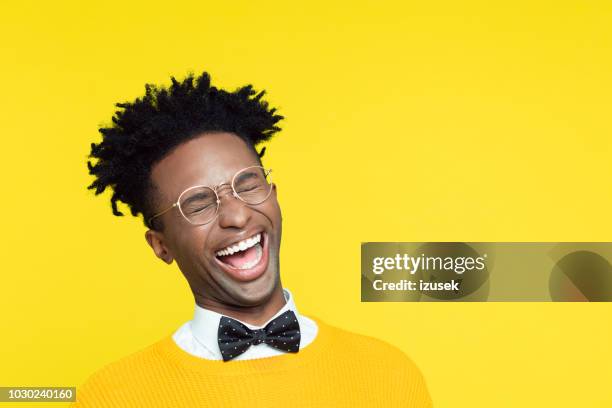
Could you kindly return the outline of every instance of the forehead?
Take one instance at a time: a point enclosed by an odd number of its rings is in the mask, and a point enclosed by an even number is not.
[[[259,164],[257,157],[251,148],[239,137],[231,133],[206,133],[183,143],[175,148],[152,168],[151,179],[163,197],[173,200],[184,190],[195,185],[215,185],[226,182],[230,182],[232,177],[237,171],[246,167]]]

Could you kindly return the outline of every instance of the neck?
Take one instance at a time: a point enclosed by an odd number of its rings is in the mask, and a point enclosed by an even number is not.
[[[195,300],[197,305],[205,309],[210,310],[255,326],[261,326],[273,317],[286,303],[283,291],[282,286],[278,285],[269,298],[265,300],[260,304],[251,306],[240,306],[219,302],[213,299],[195,296]]]

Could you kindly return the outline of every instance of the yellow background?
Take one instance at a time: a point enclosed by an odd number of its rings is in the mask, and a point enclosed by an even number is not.
[[[142,95],[145,82],[169,84],[169,76],[209,70],[216,85],[233,89],[248,82],[269,92],[269,99],[285,117],[283,130],[269,146],[264,163],[274,169],[284,218],[281,272],[284,285],[294,293],[299,310],[346,329],[378,337],[402,348],[419,365],[426,377],[436,407],[612,407],[612,304],[510,303],[360,303],[360,241],[609,241],[612,228],[610,179],[612,71],[612,7],[609,1],[522,1],[503,6],[493,2],[281,2],[108,2],[16,2],[3,5],[0,21],[2,87],[0,133],[2,283],[0,287],[0,385],[78,385],[96,368],[165,337],[191,317],[193,300],[176,265],[169,267],[154,257],[145,241],[140,219],[112,217],[107,194],[98,198],[85,188],[91,181],[85,165],[90,143],[100,141],[96,127],[109,121],[116,103]]]

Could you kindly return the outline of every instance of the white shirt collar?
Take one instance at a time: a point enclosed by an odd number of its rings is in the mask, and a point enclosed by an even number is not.
[[[203,308],[196,304],[193,320],[191,322],[191,329],[194,337],[199,344],[213,353],[220,353],[218,345],[217,332],[221,317],[226,315],[224,315],[208,309]],[[258,329],[263,328],[272,320],[288,310],[292,310],[299,317],[298,311],[291,293],[288,289],[284,288],[283,291],[286,303],[279,311],[261,326],[254,325],[238,320],[250,329]]]

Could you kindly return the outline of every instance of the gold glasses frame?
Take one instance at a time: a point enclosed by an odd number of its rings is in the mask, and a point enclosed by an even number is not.
[[[268,181],[270,186],[269,190],[265,198],[256,203],[248,202],[241,198],[234,188],[234,182],[237,176],[246,170],[254,168],[258,168],[263,170],[266,180],[270,175],[273,169],[267,169],[261,166],[253,165],[244,168],[236,172],[229,183],[227,182],[222,183],[215,186],[199,185],[192,186],[186,189],[178,196],[177,201],[167,208],[149,217],[147,221],[149,226],[152,226],[152,220],[166,213],[174,208],[178,208],[183,218],[193,225],[205,225],[215,220],[218,214],[220,206],[220,198],[218,191],[222,186],[229,185],[232,190],[232,194],[234,197],[248,205],[257,205],[262,203],[270,197],[274,184],[270,177]],[[182,197],[188,192],[194,189],[204,187],[211,189],[215,193],[216,199],[216,207],[214,215],[207,221],[203,223],[193,223],[184,213],[180,204]]]

